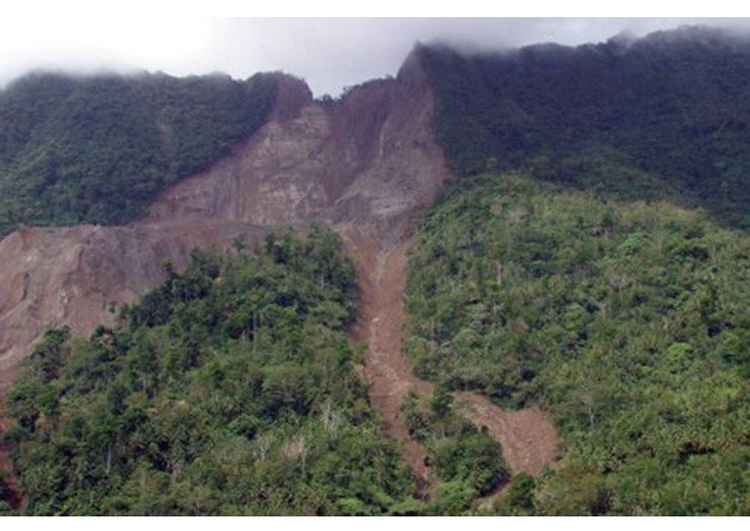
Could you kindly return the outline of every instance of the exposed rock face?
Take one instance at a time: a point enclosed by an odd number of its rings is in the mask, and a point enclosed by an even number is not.
[[[171,189],[154,204],[144,223],[166,220],[204,219],[246,222],[269,226],[318,220],[338,226],[353,224],[366,230],[385,244],[392,244],[407,234],[411,226],[409,222],[422,207],[429,203],[448,174],[441,151],[435,143],[432,128],[433,99],[426,77],[416,61],[408,60],[396,80],[373,81],[352,89],[341,102],[313,103],[305,85],[292,86],[295,80],[289,80],[281,94],[300,105],[295,110],[288,103],[284,103],[283,119],[273,119],[233,156],[222,161],[208,173],[185,180]]]
[[[410,229],[410,219],[432,198],[447,174],[442,154],[432,138],[432,93],[418,64],[410,58],[396,79],[374,81],[356,88],[338,102],[315,103],[305,83],[292,77],[281,77],[278,100],[269,122],[231,155],[206,172],[183,181],[168,191],[153,205],[145,219],[124,227],[27,228],[10,234],[0,244],[0,368],[14,365],[49,326],[69,325],[75,334],[87,335],[97,323],[109,324],[114,320],[113,306],[133,301],[162,279],[162,260],[169,257],[180,267],[193,247],[226,246],[239,235],[250,239],[275,226],[314,221],[326,222],[346,231],[355,226],[385,246],[401,240]]]
[[[188,254],[193,248],[227,244],[239,235],[256,235],[262,230],[247,224],[227,223],[174,223],[166,222],[120,227],[106,227],[86,225],[60,229],[41,228],[17,230],[0,242],[0,349],[0,371],[12,366],[28,353],[32,345],[46,329],[52,326],[68,325],[74,334],[85,336],[98,324],[112,324],[116,316],[115,307],[121,304],[133,302],[163,278],[162,260],[170,257],[178,267],[186,265]]]

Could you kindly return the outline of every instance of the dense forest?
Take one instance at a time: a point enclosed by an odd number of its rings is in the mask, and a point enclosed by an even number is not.
[[[634,514],[681,515],[750,513],[750,395],[748,385],[750,371],[750,238],[721,228],[702,212],[683,210],[663,202],[618,202],[511,174],[465,178],[446,191],[440,203],[424,220],[410,261],[406,307],[408,318],[406,349],[419,376],[438,382],[448,390],[464,389],[482,393],[508,408],[538,405],[550,413],[563,433],[564,447],[562,466],[535,479],[520,475],[494,509],[505,514]]]
[[[126,77],[113,75],[76,78],[63,75],[39,73],[20,78],[0,93],[0,237],[22,224],[43,225],[71,225],[80,223],[123,224],[138,217],[161,190],[189,175],[204,169],[227,153],[233,145],[249,136],[265,122],[276,96],[277,80],[274,74],[258,74],[245,81],[237,81],[222,75],[176,78],[161,74]]]
[[[19,425],[9,435],[19,442],[14,461],[27,498],[29,514],[202,514],[381,514],[412,498],[413,482],[368,402],[365,382],[353,371],[358,355],[348,344],[345,329],[354,312],[353,267],[342,255],[336,235],[315,227],[302,237],[286,232],[269,235],[253,253],[243,249],[224,256],[196,251],[187,270],[179,274],[166,262],[168,280],[145,296],[140,304],[123,310],[122,323],[114,329],[98,328],[89,340],[72,339],[66,330],[51,330],[33,353],[26,377],[7,395],[7,406]]]
[[[532,46],[508,52],[462,55],[448,48],[419,46],[416,53],[428,72],[437,97],[436,108],[437,135],[457,175],[471,175],[487,170],[521,170],[531,176],[627,199],[670,199],[686,206],[703,206],[722,224],[750,230],[750,187],[746,186],[750,165],[750,69],[750,42],[717,29],[685,28],[676,31],[659,32],[635,41],[616,37],[604,43],[573,48],[549,44]]]
[[[288,231],[271,234],[251,252],[239,241],[234,252],[225,256],[195,250],[186,272],[178,273],[166,262],[167,281],[146,295],[140,304],[123,309],[120,325],[113,329],[99,327],[88,340],[71,338],[66,329],[51,329],[32,354],[24,377],[7,395],[7,408],[18,424],[4,436],[17,444],[14,466],[27,498],[27,515],[306,515],[457,514],[470,509],[473,501],[509,480],[498,442],[455,414],[448,391],[405,404],[416,436],[427,442],[441,482],[430,502],[417,501],[414,481],[368,400],[367,384],[355,370],[361,349],[349,346],[346,330],[355,309],[352,263],[341,255],[338,237],[326,229],[314,227],[301,236]]]

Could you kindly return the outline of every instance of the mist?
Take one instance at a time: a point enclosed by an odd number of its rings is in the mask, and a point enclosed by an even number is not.
[[[78,73],[158,71],[177,76],[223,72],[235,78],[246,78],[259,71],[283,71],[304,78],[317,97],[326,94],[337,96],[346,87],[372,79],[396,74],[402,62],[416,43],[430,44],[439,42],[467,52],[509,49],[537,43],[572,45],[602,42],[625,31],[638,38],[652,32],[687,25],[702,25],[724,27],[750,35],[750,23],[747,19],[649,18],[499,18],[317,19],[313,18],[263,19],[134,19],[125,24],[113,19],[81,20],[60,24],[53,20],[4,18],[0,23],[0,87],[31,70],[52,70]]]

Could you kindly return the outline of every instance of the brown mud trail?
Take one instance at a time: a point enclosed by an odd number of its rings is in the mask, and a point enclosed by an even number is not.
[[[413,388],[421,395],[431,395],[434,391],[434,384],[420,379],[413,375],[410,363],[402,352],[404,313],[403,305],[406,282],[406,268],[412,240],[409,239],[389,248],[383,248],[354,229],[342,233],[346,250],[354,261],[357,275],[360,310],[353,329],[354,340],[366,342],[368,346],[365,356],[365,375],[371,384],[370,397],[382,415],[387,434],[394,439],[405,444],[404,457],[414,470],[420,495],[425,496],[433,479],[425,462],[426,453],[422,447],[409,436],[401,406],[408,391]],[[554,463],[557,457],[558,443],[558,432],[537,407],[508,412],[493,404],[485,397],[468,392],[456,392],[455,396],[462,414],[480,428],[484,426],[501,445],[504,457],[513,475],[522,471],[535,476],[547,465]]]
[[[405,394],[415,386],[420,394],[432,393],[432,385],[414,377],[407,359],[401,353],[403,314],[403,296],[405,284],[405,265],[410,242],[401,243],[391,250],[381,250],[375,242],[355,231],[343,234],[346,251],[354,261],[358,288],[359,310],[352,332],[354,340],[367,343],[364,375],[371,385],[369,392],[372,402],[380,412],[388,436],[405,444],[404,458],[413,469],[420,497],[424,497],[430,484],[428,469],[425,463],[426,454],[423,448],[409,436],[401,410]]]

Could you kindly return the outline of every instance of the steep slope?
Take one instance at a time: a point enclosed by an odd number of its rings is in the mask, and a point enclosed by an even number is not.
[[[341,101],[313,102],[305,83],[290,77],[280,79],[279,98],[268,122],[254,136],[213,167],[170,188],[151,207],[148,216],[125,227],[82,226],[66,229],[29,228],[13,233],[0,243],[0,260],[5,265],[0,284],[0,336],[0,367],[13,367],[48,327],[67,325],[77,334],[87,334],[95,323],[111,324],[115,317],[110,307],[128,302],[163,278],[162,261],[168,258],[181,267],[191,247],[226,247],[241,239],[252,239],[275,226],[316,221],[331,225],[343,236],[347,252],[356,258],[363,309],[354,334],[371,345],[366,355],[366,366],[373,385],[373,401],[382,408],[388,429],[409,446],[409,463],[424,475],[424,453],[407,439],[399,409],[404,389],[414,383],[400,349],[401,320],[398,316],[403,292],[403,269],[414,219],[433,199],[448,174],[441,150],[434,141],[432,92],[419,62],[411,55],[396,79],[374,81],[352,89]],[[555,456],[549,451],[540,452],[538,462],[514,458],[511,450],[511,468],[534,472]],[[502,417],[502,410],[482,402],[483,411]],[[540,418],[543,431],[554,437],[554,430]],[[385,277],[377,264],[391,264]],[[380,325],[377,319],[384,311],[389,316]],[[480,422],[491,423],[485,415]],[[417,383],[429,391],[430,385]]]
[[[651,515],[747,514],[750,488],[750,386],[750,321],[746,312],[750,301],[750,238],[740,232],[720,229],[704,212],[681,209],[667,203],[617,202],[512,174],[489,174],[453,183],[419,227],[411,253],[405,307],[407,318],[405,346],[418,376],[443,383],[449,389],[480,393],[498,403],[521,407],[536,403],[555,419],[566,449],[562,460],[550,473],[511,484],[512,496],[501,495],[502,513],[562,515],[568,514]],[[512,443],[502,442],[507,455],[512,456]]]
[[[325,104],[313,102],[308,88],[300,81],[289,77],[281,81],[280,95],[271,119],[257,134],[208,171],[188,179],[170,189],[151,208],[146,218],[124,227],[81,226],[61,229],[25,228],[13,233],[0,242],[0,258],[4,266],[0,284],[0,363],[6,365],[20,355],[49,326],[69,325],[75,333],[84,333],[96,322],[112,322],[111,305],[130,301],[161,278],[161,262],[168,257],[180,267],[193,246],[228,245],[241,236],[251,237],[266,227],[323,220],[344,230],[354,224],[384,245],[399,241],[410,231],[410,222],[422,206],[427,205],[447,175],[439,148],[432,142],[430,92],[417,66],[406,67],[398,80],[378,81],[354,89],[344,101]]]
[[[440,150],[433,141],[431,92],[420,66],[410,57],[395,80],[377,80],[354,88],[340,101],[324,103],[313,102],[305,85],[297,80],[287,79],[280,92],[286,100],[279,105],[284,108],[233,157],[227,158],[210,171],[186,180],[172,188],[155,203],[144,221],[218,219],[270,225],[321,220],[340,226],[354,224],[370,233],[382,244],[393,244],[410,231],[410,222],[423,206],[429,203],[448,174]]]
[[[167,279],[126,311],[128,317],[112,329],[100,329],[89,339],[72,339],[63,331],[51,330],[37,347],[30,368],[9,396],[8,407],[18,422],[15,462],[26,497],[25,513],[36,515],[377,515],[415,507],[410,470],[401,463],[395,442],[387,440],[378,413],[367,400],[367,382],[355,373],[355,350],[347,345],[347,330],[355,311],[354,271],[334,232],[318,225],[308,229],[273,231],[253,249],[222,254],[193,252],[188,266],[180,272],[171,270]]]
[[[16,362],[46,327],[53,325],[68,325],[76,335],[87,335],[97,323],[112,324],[117,306],[134,301],[163,276],[162,261],[172,259],[177,267],[183,266],[191,249],[197,246],[209,246],[216,242],[220,244],[240,235],[258,232],[247,224],[184,224],[160,223],[146,226],[115,227],[83,226],[61,229],[24,229],[11,234],[0,243],[0,250],[5,272],[0,279],[0,316],[0,350],[4,352],[0,368]]]
[[[280,74],[257,74],[243,82],[219,75],[174,78],[163,74],[125,76],[105,75],[76,77],[60,74],[38,73],[25,76],[0,92],[0,236],[23,224],[60,226],[84,223],[123,224],[142,216],[157,194],[176,182],[206,168],[228,154],[233,145],[248,138],[266,122],[276,97]]]
[[[703,207],[725,226],[750,229],[750,189],[747,178],[750,161],[746,147],[750,139],[750,40],[717,29],[689,27],[674,31],[659,32],[638,40],[615,38],[603,43],[570,47],[548,44],[531,46],[507,52],[463,55],[446,48],[422,47],[417,50],[436,92],[437,135],[455,173],[466,176],[493,168],[524,171],[535,177],[626,199],[667,199],[682,206]]]

